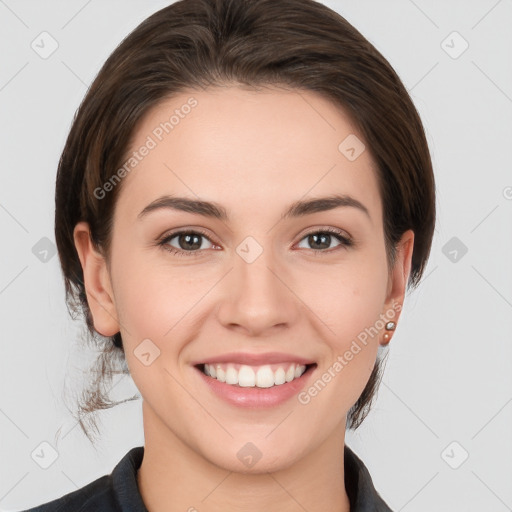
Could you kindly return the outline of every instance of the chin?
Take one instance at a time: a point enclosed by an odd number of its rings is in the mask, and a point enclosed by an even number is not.
[[[284,470],[296,463],[299,455],[296,444],[286,449],[281,445],[277,446],[267,441],[255,442],[246,441],[244,442],[236,442],[236,448],[232,445],[219,452],[211,453],[211,449],[203,452],[203,457],[216,466],[225,470],[237,473],[258,475]]]

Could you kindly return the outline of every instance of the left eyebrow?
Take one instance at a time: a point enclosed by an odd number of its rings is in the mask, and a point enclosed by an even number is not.
[[[140,219],[153,211],[161,209],[170,209],[187,212],[226,221],[228,221],[229,217],[226,209],[220,204],[213,202],[166,195],[160,197],[149,204],[138,214],[138,218]],[[307,215],[319,212],[331,210],[340,207],[352,207],[361,211],[371,220],[368,209],[358,200],[348,195],[332,195],[332,196],[316,198],[308,200],[300,200],[293,203],[289,206],[281,216],[281,219],[301,217]]]
[[[283,219],[293,217],[299,217],[319,212],[331,210],[340,207],[352,207],[361,211],[371,220],[371,217],[368,210],[361,202],[349,195],[333,195],[328,197],[324,197],[303,201],[297,201],[291,204],[281,217]]]

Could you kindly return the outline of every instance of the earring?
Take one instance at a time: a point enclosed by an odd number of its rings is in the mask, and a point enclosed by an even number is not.
[[[394,331],[396,327],[396,323],[392,321],[386,323],[385,328],[388,331]],[[387,332],[383,335],[383,341],[380,345],[387,345],[389,342],[391,338],[391,334]]]

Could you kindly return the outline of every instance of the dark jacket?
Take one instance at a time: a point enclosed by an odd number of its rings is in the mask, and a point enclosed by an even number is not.
[[[120,461],[115,467],[110,475],[105,475],[84,486],[59,498],[22,512],[147,512],[138,488],[136,476],[143,459],[144,446],[132,448]],[[345,444],[344,457],[345,486],[349,499],[351,512],[392,512],[375,489],[370,475],[365,465],[349,447]]]

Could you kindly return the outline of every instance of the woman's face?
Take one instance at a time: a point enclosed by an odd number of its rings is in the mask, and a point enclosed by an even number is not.
[[[358,131],[344,113],[313,92],[267,90],[259,93],[231,86],[179,94],[148,113],[138,128],[129,151],[133,159],[120,174],[123,183],[104,187],[107,194],[116,186],[122,187],[115,207],[110,266],[96,255],[84,273],[96,329],[107,337],[120,330],[130,372],[142,396],[146,440],[190,449],[205,460],[232,471],[266,472],[286,467],[344,439],[347,412],[360,395],[371,374],[386,320],[397,320],[407,280],[413,236],[406,232],[404,250],[398,253],[396,266],[389,271],[385,252],[382,209],[375,167]],[[216,378],[202,373],[203,363],[211,363]],[[346,200],[314,203],[310,201],[336,196]]]

